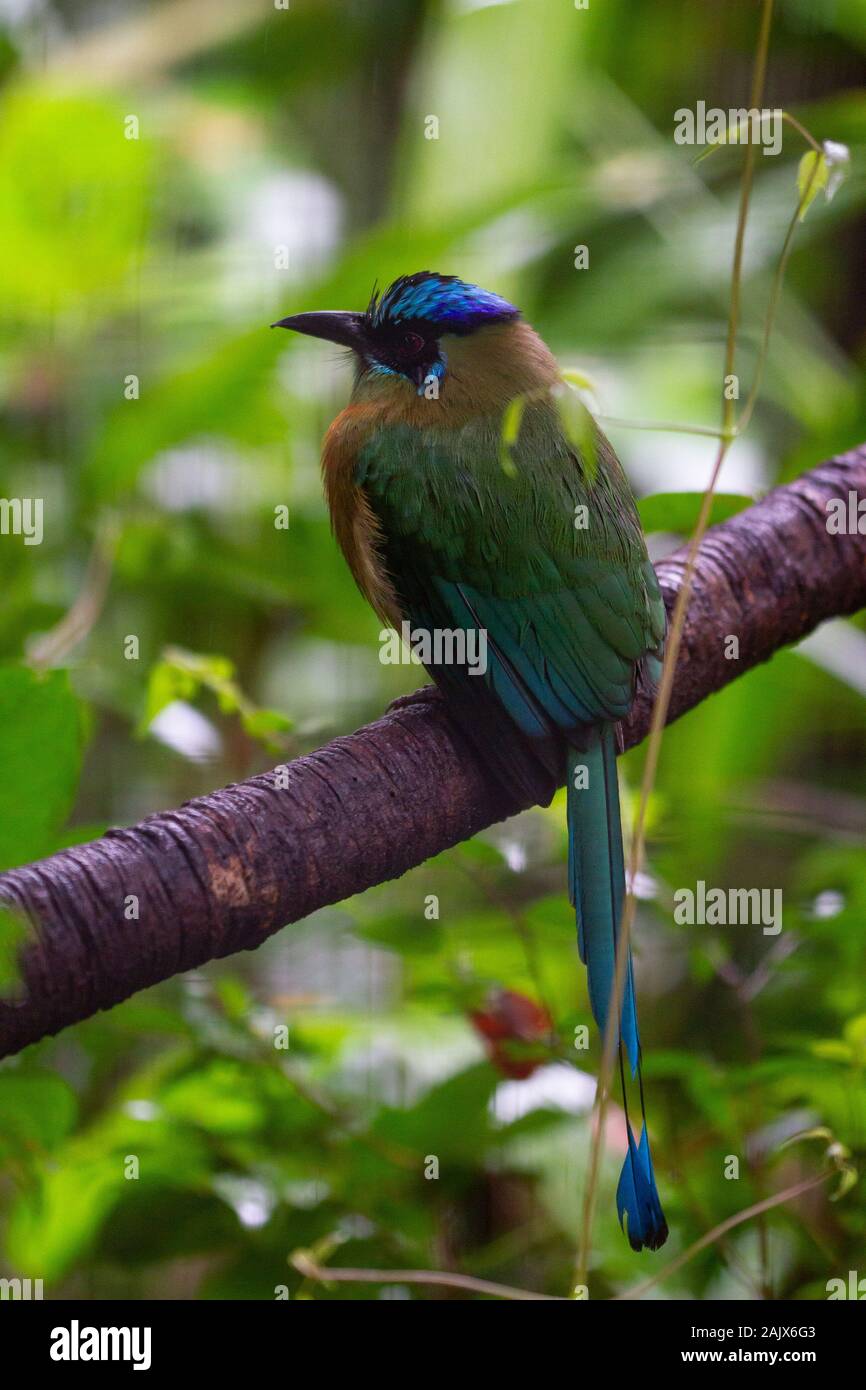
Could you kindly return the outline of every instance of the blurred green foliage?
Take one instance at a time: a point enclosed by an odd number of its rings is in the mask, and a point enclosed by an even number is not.
[[[318,440],[347,395],[348,373],[327,348],[268,331],[269,322],[297,309],[364,306],[374,282],[425,267],[459,273],[512,297],[613,416],[715,426],[741,150],[723,149],[701,166],[671,139],[677,107],[745,105],[757,8],[616,0],[580,12],[561,0],[485,4],[410,0],[196,8],[181,0],[111,10],[86,0],[42,0],[0,22],[0,495],[44,498],[43,544],[0,535],[0,866],[10,867],[272,764],[271,744],[299,752],[376,715],[422,673],[378,663],[378,622],[356,594],[331,537],[318,483]],[[437,1266],[562,1294],[571,1280],[598,1049],[574,1050],[589,1010],[564,888],[564,812],[559,800],[236,958],[143,994],[0,1066],[0,1271],[45,1279],[47,1296],[252,1298],[369,1296],[369,1287],[311,1285],[289,1262],[301,1247],[353,1266]],[[814,1144],[780,1149],[790,1134],[824,1125],[862,1166],[866,1153],[866,828],[864,637],[859,620],[743,678],[668,731],[652,812],[650,852],[635,937],[655,1157],[673,1237],[656,1262],[631,1253],[612,1214],[621,1133],[613,1123],[596,1228],[593,1296],[615,1293],[655,1270],[720,1221],[820,1166]],[[732,514],[770,485],[866,438],[863,313],[866,217],[866,17],[856,0],[780,0],[767,98],[852,151],[852,174],[829,204],[819,198],[798,231],[758,411],[727,463],[713,519]],[[820,1194],[734,1231],[653,1290],[656,1297],[825,1298],[827,1280],[862,1265],[866,1220],[861,1185],[832,1206]],[[712,459],[712,440],[611,428],[659,555],[693,525]],[[796,202],[802,142],[788,129],[780,159],[759,159],[748,239],[740,372],[748,390],[775,261]],[[519,1083],[498,1074],[469,1020],[496,987],[540,999],[553,1021],[550,1067]],[[695,883],[783,889],[784,932],[674,925],[672,892]],[[0,921],[0,979],[10,992],[20,922]],[[639,749],[622,759],[627,804],[641,775]],[[740,1158],[739,1180],[723,1177],[730,1154]],[[385,1296],[444,1296],[398,1286]]]

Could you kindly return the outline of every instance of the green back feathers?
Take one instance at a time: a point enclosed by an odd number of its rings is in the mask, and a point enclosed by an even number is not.
[[[488,682],[502,699],[507,667],[522,692],[510,691],[504,702],[517,723],[528,733],[622,717],[632,703],[636,663],[662,646],[664,611],[627,482],[608,442],[599,435],[598,470],[591,481],[566,441],[554,405],[541,401],[526,408],[508,472],[501,466],[501,416],[477,419],[456,430],[391,425],[375,433],[359,454],[355,475],[381,525],[384,559],[405,615],[414,626],[485,627],[493,652]]]

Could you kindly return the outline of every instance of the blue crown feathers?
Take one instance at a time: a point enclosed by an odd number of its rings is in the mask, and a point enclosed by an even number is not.
[[[374,329],[411,320],[423,320],[439,327],[442,331],[461,332],[480,327],[487,323],[517,318],[520,311],[499,295],[463,281],[459,277],[423,271],[396,279],[381,296],[374,290],[366,315],[370,326]]]

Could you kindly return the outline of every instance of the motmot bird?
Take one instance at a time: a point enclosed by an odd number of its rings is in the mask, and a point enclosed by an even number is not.
[[[514,725],[547,770],[566,777],[570,891],[593,1016],[604,1035],[611,1006],[617,1009],[619,1068],[626,1108],[627,1150],[617,1190],[618,1215],[633,1248],[658,1249],[668,1237],[653,1170],[645,1112],[632,964],[629,955],[621,1001],[613,1000],[616,948],[625,893],[624,857],[616,766],[616,725],[629,713],[637,688],[658,680],[666,627],[665,610],[629,485],[611,444],[594,425],[592,450],[577,446],[556,402],[562,378],[551,351],[510,301],[454,276],[424,271],[399,278],[360,312],[316,311],[289,316],[276,325],[347,347],[354,356],[355,378],[350,402],[326,432],[322,461],[325,492],[337,541],[358,586],[384,623],[397,630],[486,632],[487,660],[483,675],[443,661],[428,666],[459,722],[501,780],[514,775],[497,730]],[[624,1055],[639,1089],[642,1129],[639,1142],[629,1120]],[[519,397],[522,409],[507,468],[503,466],[503,427],[509,407]]]

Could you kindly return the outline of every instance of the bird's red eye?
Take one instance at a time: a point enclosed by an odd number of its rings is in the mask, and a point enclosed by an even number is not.
[[[424,339],[420,334],[410,331],[403,334],[401,341],[401,351],[407,355],[416,355],[424,346]]]

